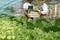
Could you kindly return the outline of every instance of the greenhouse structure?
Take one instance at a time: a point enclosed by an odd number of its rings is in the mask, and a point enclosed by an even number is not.
[[[34,13],[36,15],[35,13],[37,13],[39,16],[40,17],[27,18],[24,14],[23,9],[23,5],[25,2],[25,0],[0,0],[0,40],[60,40],[60,0],[45,0],[47,5],[48,5],[49,9],[48,7],[49,11],[48,14],[46,18],[41,18],[41,15],[38,14],[38,12],[36,12],[35,11],[31,9],[30,11],[29,9],[30,13],[32,10],[32,15]],[[41,7],[39,7],[40,5],[38,0],[33,0],[33,2],[32,2],[37,10],[38,9]],[[43,16],[45,16],[44,14]],[[39,11],[40,13],[40,10]]]

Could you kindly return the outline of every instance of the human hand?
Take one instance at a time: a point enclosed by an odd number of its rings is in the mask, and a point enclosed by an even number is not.
[[[30,14],[28,12],[27,16],[30,18]]]

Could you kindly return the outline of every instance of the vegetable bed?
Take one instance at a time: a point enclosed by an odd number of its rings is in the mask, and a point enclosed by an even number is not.
[[[57,32],[60,32],[60,18],[56,19],[51,19],[53,18],[49,19],[45,19],[35,18],[32,20],[33,19],[28,19],[24,16],[10,16],[0,15],[0,40],[60,40],[60,33]]]

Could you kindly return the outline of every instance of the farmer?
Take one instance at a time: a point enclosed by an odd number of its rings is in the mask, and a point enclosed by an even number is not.
[[[23,10],[25,15],[27,18],[32,18],[28,15],[29,13],[29,11],[28,13],[29,9],[33,9],[34,4],[33,6],[32,1],[34,0],[26,0],[23,6]]]
[[[45,0],[39,0],[41,6],[39,11],[38,9],[38,13],[39,13],[41,18],[45,19],[47,17],[48,11],[48,6],[45,2]]]

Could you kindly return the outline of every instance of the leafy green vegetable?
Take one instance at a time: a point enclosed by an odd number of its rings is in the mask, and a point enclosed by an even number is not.
[[[32,20],[33,19],[28,19],[24,16],[8,16],[0,15],[0,40],[60,40],[60,33],[57,32],[60,31],[60,18],[58,19],[46,19],[48,20],[45,19],[35,18]]]

